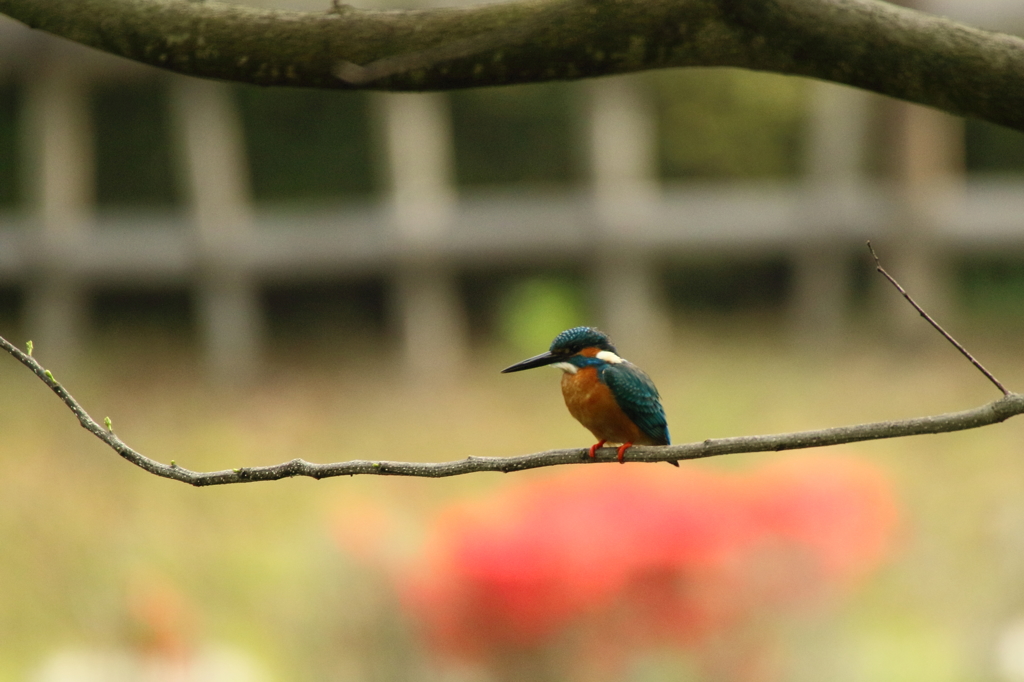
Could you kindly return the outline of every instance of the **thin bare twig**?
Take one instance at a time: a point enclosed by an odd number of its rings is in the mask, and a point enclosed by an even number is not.
[[[197,472],[176,465],[160,463],[135,451],[117,437],[107,423],[105,427],[96,422],[52,375],[30,356],[0,336],[0,346],[27,367],[59,397],[77,417],[81,425],[128,461],[155,475],[201,487],[205,486],[264,481],[303,476],[317,479],[364,474],[437,478],[485,471],[506,473],[549,466],[616,461],[616,448],[601,448],[595,461],[590,459],[587,448],[549,451],[512,457],[471,457],[456,461],[429,463],[365,460],[319,464],[297,459],[271,466],[247,467],[221,471]],[[991,425],[1024,413],[1024,395],[1007,392],[1003,398],[974,409],[941,415],[781,434],[710,439],[701,442],[659,447],[635,446],[627,452],[628,461],[659,462],[701,458],[739,453],[790,450],[917,435],[951,432]]]
[[[886,278],[933,328],[941,334],[1007,397],[1011,392],[998,380],[956,340],[923,309],[893,277],[881,266],[879,258],[869,240],[867,246],[876,264],[876,270]]]
[[[174,461],[164,464],[145,456],[129,447],[114,434],[108,417],[103,427],[93,419],[56,379],[32,357],[31,341],[27,354],[0,336],[0,346],[27,367],[57,395],[77,417],[81,425],[131,463],[153,474],[197,486],[205,486],[275,480],[303,476],[317,479],[362,474],[440,478],[476,472],[508,472],[558,465],[616,461],[616,448],[600,449],[596,460],[588,456],[588,449],[556,450],[512,457],[471,457],[456,461],[429,463],[365,460],[319,464],[297,459],[275,465],[208,472],[197,472],[178,466]],[[879,422],[802,432],[705,440],[701,442],[659,447],[634,446],[627,453],[630,462],[670,462],[739,453],[789,450],[881,439],[959,431],[995,424],[1024,412],[1024,395],[1010,392],[912,299],[899,283],[884,270],[869,241],[868,246],[876,263],[876,269],[888,279],[917,311],[1004,393],[1001,399],[971,410],[904,420]]]

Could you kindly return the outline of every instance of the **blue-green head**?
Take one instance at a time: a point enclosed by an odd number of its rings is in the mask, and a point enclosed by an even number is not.
[[[566,356],[574,355],[586,348],[595,348],[615,353],[616,349],[611,343],[608,336],[604,333],[592,327],[580,326],[562,332],[553,340],[549,349],[550,353]]]
[[[582,326],[563,331],[555,338],[547,352],[522,361],[504,369],[501,373],[508,373],[567,361],[571,358],[577,356],[585,349],[592,348],[614,354],[616,350],[606,334],[594,328]]]

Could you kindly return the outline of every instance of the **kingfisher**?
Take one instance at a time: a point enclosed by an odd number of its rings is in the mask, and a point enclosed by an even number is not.
[[[626,452],[633,444],[652,445],[669,445],[670,438],[665,416],[658,391],[650,377],[638,367],[620,357],[606,334],[592,327],[581,326],[566,330],[555,337],[548,351],[504,368],[501,373],[509,373],[549,365],[563,371],[561,383],[563,397],[570,413],[599,440],[589,448],[589,456],[596,459],[596,451],[606,443],[618,444],[617,459],[622,464]]]

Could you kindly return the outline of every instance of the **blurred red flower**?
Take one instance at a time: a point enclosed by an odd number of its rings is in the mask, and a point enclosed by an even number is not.
[[[419,572],[404,579],[404,601],[432,645],[441,652],[480,661],[538,649],[572,631],[578,644],[597,641],[627,650],[642,642],[693,645],[728,632],[756,615],[808,606],[854,585],[884,559],[898,518],[891,488],[877,468],[856,459],[796,458],[777,461],[743,474],[688,466],[673,474],[632,467],[588,467],[510,487],[485,500],[458,504],[444,511],[434,525]]]

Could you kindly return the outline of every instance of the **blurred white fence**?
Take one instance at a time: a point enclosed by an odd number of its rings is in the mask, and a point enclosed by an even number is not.
[[[466,354],[466,325],[455,282],[458,273],[507,265],[568,262],[588,264],[600,297],[599,321],[626,347],[655,337],[663,317],[655,290],[653,264],[667,255],[708,253],[778,255],[792,260],[795,275],[791,306],[795,325],[825,338],[840,328],[849,284],[845,259],[868,237],[885,244],[887,261],[916,290],[941,301],[941,276],[935,273],[945,253],[1024,250],[1024,182],[967,182],[962,171],[962,133],[955,118],[896,101],[888,104],[896,173],[884,182],[869,179],[864,168],[871,94],[816,82],[806,146],[804,181],[662,185],[656,177],[653,118],[642,93],[628,77],[588,82],[587,130],[590,142],[590,187],[561,193],[458,193],[453,182],[451,129],[445,95],[376,94],[374,107],[384,130],[378,142],[388,160],[390,193],[385,202],[333,211],[290,213],[253,206],[247,185],[246,156],[231,92],[222,84],[166,75],[0,21],[0,78],[18,78],[26,84],[23,113],[29,210],[0,216],[0,282],[25,286],[28,332],[51,355],[71,355],[82,337],[86,295],[94,287],[171,285],[191,288],[209,365],[221,376],[250,377],[258,368],[264,334],[258,287],[271,283],[366,274],[384,275],[392,284],[390,298],[410,369],[438,374],[459,366]],[[90,82],[169,78],[176,151],[188,182],[188,214],[99,216],[94,207],[94,161],[86,92]],[[1006,20],[991,8],[1004,4],[974,0],[952,9],[979,11],[978,21]]]

